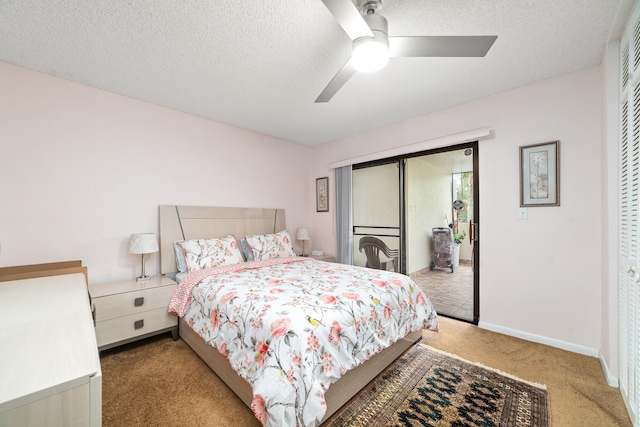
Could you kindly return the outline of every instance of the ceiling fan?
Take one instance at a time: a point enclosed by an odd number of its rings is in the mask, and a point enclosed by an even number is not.
[[[481,57],[485,56],[498,36],[388,36],[388,27],[387,20],[380,14],[382,7],[382,0],[357,0],[358,7],[350,0],[322,0],[331,13],[353,42],[352,56],[333,78],[315,101],[317,103],[328,102],[347,81],[353,75],[359,71],[374,71],[383,67],[387,62],[389,57]]]

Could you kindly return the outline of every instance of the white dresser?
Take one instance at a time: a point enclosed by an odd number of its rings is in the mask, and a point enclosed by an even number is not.
[[[100,364],[85,275],[80,273],[43,277],[0,282],[0,387],[0,426],[12,427],[39,426],[59,427],[80,426],[101,426],[102,381]]]

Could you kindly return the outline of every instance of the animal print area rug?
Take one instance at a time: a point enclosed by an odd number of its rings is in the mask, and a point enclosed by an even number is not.
[[[422,344],[417,344],[390,367],[370,383],[343,408],[326,421],[323,426],[339,427],[420,426],[475,427],[506,426],[529,427],[549,427],[549,413],[547,386],[530,383],[510,375],[473,363]]]

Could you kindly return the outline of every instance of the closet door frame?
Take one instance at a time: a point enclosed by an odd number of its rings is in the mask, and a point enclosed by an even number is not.
[[[629,414],[635,425],[640,424],[640,12],[637,8],[632,14],[620,44],[619,138],[619,222],[618,245],[619,339],[619,387]]]

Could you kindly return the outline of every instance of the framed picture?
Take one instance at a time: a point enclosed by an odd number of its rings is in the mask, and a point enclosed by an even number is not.
[[[525,207],[548,206],[560,206],[560,190],[559,141],[553,141],[544,143],[525,146],[520,146],[520,206]]]
[[[321,178],[316,178],[316,200],[317,212],[329,212],[329,196],[328,181],[328,177]]]

